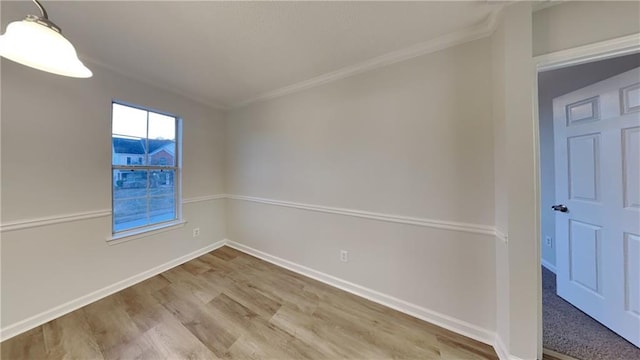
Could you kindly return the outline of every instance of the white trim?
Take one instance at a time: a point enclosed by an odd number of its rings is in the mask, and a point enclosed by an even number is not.
[[[450,316],[439,313],[402,300],[335,277],[324,273],[266,253],[250,247],[230,240],[226,240],[226,245],[235,249],[256,257],[268,262],[348,292],[428,322],[492,346],[496,335],[491,331]]]
[[[496,27],[498,17],[504,5],[496,5],[496,8],[480,24],[456,31],[434,39],[392,52],[349,66],[303,81],[266,92],[254,97],[232,104],[230,108],[238,108],[252,103],[276,98],[332,82],[365,72],[424,55],[436,52],[451,47],[475,40],[483,38],[491,35]]]
[[[510,354],[508,349],[507,347],[502,340],[503,339],[499,336],[501,335],[496,334],[495,341],[493,345],[494,349],[496,352],[500,360],[525,360],[523,359]]]
[[[471,233],[482,235],[496,236],[496,229],[492,226],[439,220],[404,216],[371,212],[358,210],[332,207],[300,203],[239,195],[228,194],[226,197],[230,199],[239,200],[300,209],[319,212],[336,214],[389,222],[412,225]]]
[[[111,216],[112,214],[111,209],[105,209],[103,210],[88,211],[69,214],[56,215],[44,217],[28,219],[22,219],[0,224],[0,232],[6,232],[45,226],[91,219]],[[226,198],[226,194],[218,194],[214,195],[210,195],[183,199],[182,203],[187,204],[199,202]]]
[[[26,319],[10,325],[4,328],[0,329],[0,341],[3,341],[41,325],[103,298],[147,279],[221,247],[225,245],[225,239],[217,242],[148,270],[95,291],[45,311]]]
[[[504,243],[508,243],[508,235],[506,234],[498,228],[496,226],[494,230],[495,232],[495,236]]]
[[[6,223],[0,224],[0,232],[5,232],[43,226],[77,221],[97,218],[106,217],[111,215],[111,209],[105,210],[90,211],[77,213],[58,215],[37,218],[18,220]]]
[[[226,198],[226,194],[216,194],[214,195],[209,195],[197,197],[188,198],[184,198],[182,202],[184,204],[194,203],[199,202],[214,200],[222,199]]]
[[[534,2],[532,6],[532,12],[536,12],[555,6],[571,0],[539,0]]]
[[[640,33],[630,35],[608,40],[560,51],[555,52],[534,57],[534,61],[539,72],[577,65],[581,64],[635,53],[640,51]]]
[[[176,220],[170,222],[158,224],[111,235],[106,238],[107,243],[110,245],[114,245],[133,240],[150,236],[169,231],[184,227],[187,221],[183,220]]]
[[[499,334],[496,334],[495,339],[493,346],[500,360],[510,360],[511,358],[509,354],[509,352],[506,346],[502,340]]]
[[[539,159],[540,153],[539,134],[538,93],[538,72],[556,69],[640,52],[640,33],[630,35],[586,45],[533,57],[534,68],[533,87],[533,110],[535,126],[534,136],[536,140],[535,145],[535,165],[536,195],[535,218],[537,226],[537,244],[535,254],[531,254],[540,265],[544,265],[540,254],[542,243],[540,235],[541,228],[540,209],[541,195],[539,191],[540,177],[540,164]],[[537,311],[539,332],[537,336],[538,356],[542,358],[543,352],[542,325],[542,285],[541,272],[537,271]]]
[[[556,272],[556,266],[552,264],[548,261],[542,258],[541,261],[541,265],[547,269],[555,274]]]

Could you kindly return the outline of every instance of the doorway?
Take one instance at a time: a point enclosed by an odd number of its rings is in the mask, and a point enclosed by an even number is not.
[[[541,243],[543,322],[543,346],[558,353],[581,359],[603,359],[640,358],[640,350],[637,346],[635,331],[636,321],[640,335],[640,313],[634,314],[639,290],[632,285],[639,279],[640,268],[634,273],[640,250],[633,241],[639,231],[622,232],[624,238],[619,241],[623,249],[614,255],[607,239],[612,237],[609,229],[598,222],[603,219],[590,219],[587,215],[612,215],[611,209],[597,208],[604,203],[609,203],[614,181],[606,184],[619,161],[611,159],[624,157],[625,148],[634,157],[635,128],[640,129],[640,105],[636,109],[635,97],[640,95],[640,53],[622,56],[544,71],[538,72],[538,97],[541,194]],[[612,290],[610,277],[618,279],[619,283],[616,288],[624,293],[616,303],[624,302],[623,316],[611,316],[610,294]],[[635,196],[631,187],[640,185],[627,182],[627,189],[617,189],[626,196]],[[630,207],[630,221],[640,220],[640,209]],[[620,258],[620,273],[610,271],[612,259]],[[598,128],[615,122],[625,122],[624,126],[613,129]],[[604,139],[598,135],[600,131],[620,134]],[[628,167],[620,171],[620,178],[636,170]],[[607,326],[622,334],[626,339],[612,331]],[[625,84],[615,88],[621,80]]]

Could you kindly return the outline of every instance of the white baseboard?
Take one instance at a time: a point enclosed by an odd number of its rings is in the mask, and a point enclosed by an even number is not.
[[[494,345],[493,346],[500,360],[525,360],[521,358],[514,356],[510,354],[507,347],[504,343],[501,338],[498,334],[496,334],[495,341]]]
[[[420,319],[492,346],[501,360],[522,360],[516,357],[511,356],[500,338],[494,332],[453,317],[436,312],[405,301],[332,276],[266,253],[248,246],[225,239],[133,276],[68,302],[21,321],[0,329],[0,341],[6,340],[64,315],[163,272],[226,245],[230,247],[292,271],[319,281]]]
[[[73,311],[147,279],[163,272],[221,247],[225,245],[225,239],[217,242],[185,255],[123,280],[48,310],[21,321],[0,329],[0,341],[3,341],[27,331]]]
[[[226,245],[240,251],[256,257],[276,265],[335,287],[364,298],[436,325],[492,346],[494,345],[495,337],[495,333],[459,319],[433,311],[405,301],[332,276],[266,253],[242,244],[227,239]]]
[[[496,334],[495,339],[493,346],[500,360],[511,360],[508,349],[498,334]]]
[[[541,259],[541,265],[543,266],[555,274],[556,272],[556,266],[551,264],[551,263],[544,259]]]

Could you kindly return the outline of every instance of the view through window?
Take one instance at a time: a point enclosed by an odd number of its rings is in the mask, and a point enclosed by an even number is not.
[[[179,216],[179,186],[180,168],[178,152],[180,148],[178,118],[139,107],[130,106],[114,102],[112,106],[112,168],[113,234],[129,230],[138,229],[176,220]]]

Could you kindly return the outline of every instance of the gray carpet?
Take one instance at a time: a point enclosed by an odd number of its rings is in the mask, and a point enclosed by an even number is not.
[[[640,349],[627,341],[556,295],[556,278],[555,274],[543,267],[542,271],[543,295],[543,341],[544,347],[579,359],[588,360],[640,360]]]

